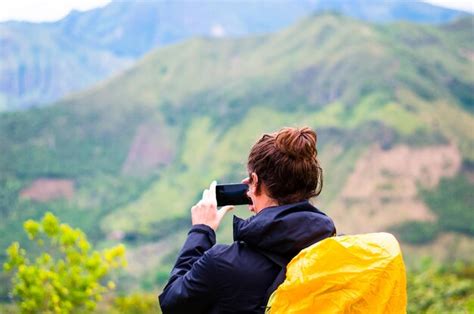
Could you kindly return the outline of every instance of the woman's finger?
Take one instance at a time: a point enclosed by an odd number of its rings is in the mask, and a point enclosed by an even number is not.
[[[218,210],[217,214],[218,218],[219,223],[220,222],[226,214],[228,212],[234,209],[234,206],[230,205],[226,206],[225,206]]]
[[[209,193],[208,196],[210,201],[215,202],[216,202],[216,187],[217,183],[214,179],[210,185],[209,189]]]
[[[206,200],[207,199],[209,194],[209,190],[207,189],[206,188],[203,192],[202,196],[202,200]]]

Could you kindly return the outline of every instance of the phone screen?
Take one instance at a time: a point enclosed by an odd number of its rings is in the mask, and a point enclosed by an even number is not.
[[[218,206],[233,205],[239,205],[252,204],[251,199],[247,196],[248,186],[247,184],[237,184],[220,184],[216,185],[216,197]]]

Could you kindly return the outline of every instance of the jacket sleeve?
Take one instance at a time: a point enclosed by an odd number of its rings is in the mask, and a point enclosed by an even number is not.
[[[183,247],[180,252],[176,263],[171,273],[171,276],[161,295],[159,297],[160,306],[163,313],[199,313],[207,311],[212,304],[216,295],[214,282],[215,278],[214,272],[215,268],[214,261],[206,251],[210,249],[215,243],[215,232],[209,226],[203,225],[195,225],[191,229]]]

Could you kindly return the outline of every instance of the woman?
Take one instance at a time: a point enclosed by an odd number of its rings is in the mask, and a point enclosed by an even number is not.
[[[224,216],[232,207],[224,207],[217,211],[214,181],[209,190],[204,191],[202,199],[191,210],[193,224],[173,270],[169,281],[159,299],[163,313],[263,313],[269,293],[277,286],[276,282],[282,268],[281,261],[287,262],[301,250],[321,240],[334,235],[336,231],[332,220],[309,203],[310,198],[319,195],[322,187],[322,170],[318,162],[316,145],[317,139],[316,133],[308,128],[285,128],[276,133],[263,135],[252,148],[248,158],[247,168],[250,176],[241,182],[249,184],[248,194],[253,204],[248,207],[255,215],[245,221],[234,216],[234,243],[230,245],[216,245],[215,232]]]

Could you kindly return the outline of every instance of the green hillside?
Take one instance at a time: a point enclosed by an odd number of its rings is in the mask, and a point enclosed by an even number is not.
[[[385,22],[400,20],[436,24],[450,21],[468,14],[464,12],[432,5],[422,1],[393,0],[382,3],[376,0],[334,0],[330,1],[312,0],[282,0],[269,2],[263,1],[244,1],[246,2],[205,0],[195,1],[176,1],[149,0],[145,1],[113,1],[102,7],[81,12],[73,10],[65,17],[55,22],[36,23],[17,21],[0,22],[1,61],[0,66],[0,111],[24,109],[49,103],[70,94],[92,86],[101,80],[112,77],[153,49],[198,36],[217,37],[234,37],[273,32],[284,28],[312,12],[336,12],[366,21]]]
[[[135,66],[117,77],[48,107],[0,115],[0,210],[4,218],[0,223],[0,250],[19,236],[20,223],[27,218],[40,216],[47,209],[87,232],[96,243],[123,240],[131,249],[130,282],[141,282],[146,289],[163,282],[190,222],[188,211],[211,180],[237,181],[246,175],[245,162],[252,143],[263,133],[285,126],[309,125],[318,131],[320,155],[325,173],[325,187],[317,205],[335,219],[339,231],[344,233],[389,230],[404,234],[409,260],[420,252],[448,259],[468,258],[474,246],[471,218],[474,156],[473,38],[471,17],[444,26],[427,26],[405,23],[374,25],[335,15],[315,15],[277,34],[241,39],[195,39],[151,52]],[[231,241],[231,226],[229,218],[218,233],[220,241]],[[460,218],[451,223],[437,223],[439,217],[449,216],[451,207]],[[52,191],[33,189],[36,179],[47,179]],[[446,256],[441,246],[460,241],[464,244]],[[436,232],[411,226],[413,222],[437,227]],[[450,193],[433,194],[448,184],[452,181]],[[235,209],[238,215],[248,215],[246,209]],[[38,202],[38,195],[47,197],[47,201]],[[416,235],[406,236],[407,231]]]

